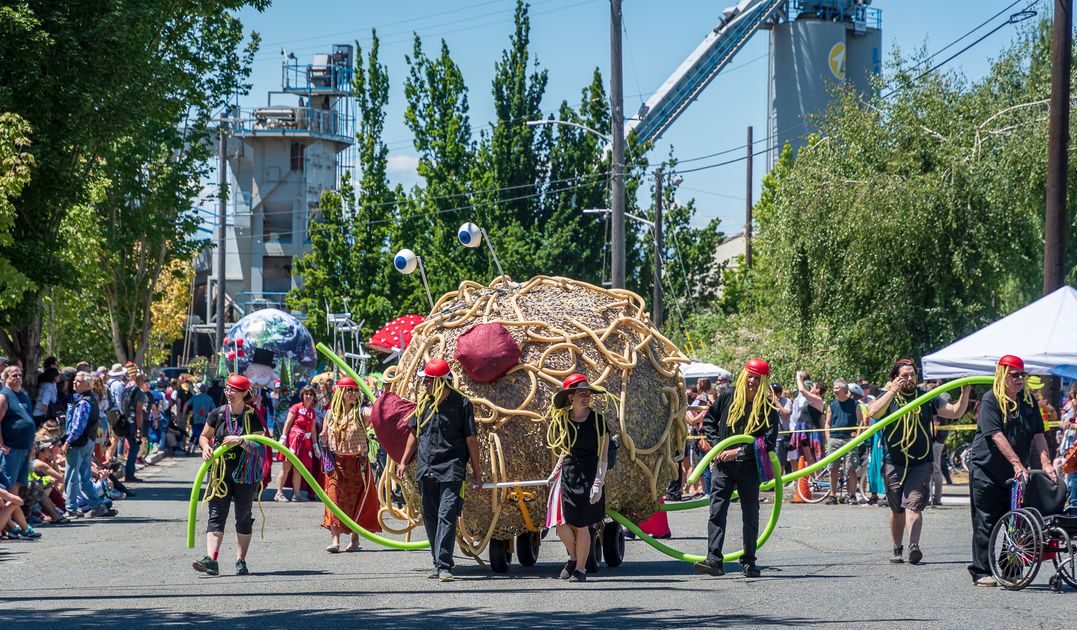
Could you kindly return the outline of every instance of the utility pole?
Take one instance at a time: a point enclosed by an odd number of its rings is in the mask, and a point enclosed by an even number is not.
[[[663,222],[663,173],[661,168],[656,168],[655,173],[655,192],[656,196],[655,205],[654,236],[654,260],[652,308],[652,322],[656,328],[660,328],[664,322],[662,282]]]
[[[227,184],[226,141],[227,111],[221,113],[218,125],[219,154],[218,175],[219,196],[218,203],[217,285],[216,322],[216,345],[218,349],[223,346],[225,317],[226,259],[225,253],[226,241],[226,190]]]
[[[622,17],[621,0],[610,0],[611,11],[610,32],[611,62],[611,124],[612,146],[611,165],[612,189],[611,194],[612,224],[611,247],[612,269],[612,288],[624,288],[626,281],[625,226],[624,149],[624,133],[621,36],[622,32]]]
[[[1069,110],[1072,33],[1072,0],[1054,0],[1052,59],[1052,79],[1050,99],[1048,142],[1047,190],[1045,214],[1045,227],[1043,289],[1044,296],[1063,285],[1068,221],[1067,204],[1067,183],[1069,124]]]
[[[746,189],[746,220],[744,228],[745,246],[745,263],[746,269],[750,269],[752,264],[752,212],[753,203],[752,196],[753,190],[752,185],[753,171],[753,126],[748,126],[747,131]]]
[[[1063,285],[1065,270],[1067,231],[1069,218],[1067,210],[1067,185],[1071,70],[1072,54],[1072,0],[1054,0],[1052,55],[1052,77],[1050,101],[1048,140],[1047,192],[1045,204],[1043,294],[1047,295]],[[1060,396],[1058,378],[1051,378],[1047,380],[1046,396],[1049,401],[1057,401]],[[1049,453],[1053,458],[1057,449],[1054,431],[1047,431],[1046,436]]]

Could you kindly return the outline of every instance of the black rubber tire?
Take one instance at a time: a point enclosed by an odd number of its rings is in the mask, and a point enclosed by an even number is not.
[[[591,527],[589,530],[591,538],[591,543],[586,565],[586,572],[589,574],[597,573],[599,570],[599,563],[601,551],[601,541],[597,528]]]
[[[535,565],[538,559],[540,543],[540,537],[538,532],[525,532],[520,534],[516,538],[516,552],[519,562],[523,566],[530,567]]]
[[[491,539],[488,546],[489,558],[491,568],[494,573],[507,573],[511,562],[511,556],[508,541],[497,539]]]
[[[606,524],[603,530],[602,537],[602,546],[603,556],[605,563],[608,567],[613,568],[620,566],[623,561],[625,553],[625,537],[622,529],[619,523],[613,522]]]

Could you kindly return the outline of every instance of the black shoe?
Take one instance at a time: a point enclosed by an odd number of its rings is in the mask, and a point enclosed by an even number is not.
[[[894,553],[891,559],[889,563],[896,564],[904,563],[903,552],[903,546],[895,546],[894,549]]]
[[[724,566],[717,564],[713,564],[709,562],[703,561],[694,563],[693,567],[696,573],[704,575],[709,575],[717,577],[725,575]]]
[[[742,573],[744,577],[751,578],[757,578],[761,576],[761,573],[758,567],[754,563],[744,564],[742,568]]]
[[[559,575],[560,579],[565,580],[569,579],[575,571],[576,567],[576,560],[569,559],[565,564]]]
[[[133,476],[126,477],[124,480],[125,483],[142,483],[144,480],[135,476],[131,475]]]
[[[923,554],[920,549],[918,544],[910,544],[909,563],[915,565],[919,564],[923,558]]]
[[[825,501],[826,506],[827,505],[836,505],[839,503],[834,495],[829,495]]]
[[[235,564],[236,576],[243,576],[250,574],[245,560],[237,560]]]
[[[583,571],[578,570],[574,570],[568,580],[568,581],[573,582],[582,582],[586,581],[587,577]]]
[[[206,556],[201,559],[192,563],[193,568],[198,572],[214,576],[219,575],[219,563],[208,556]]]

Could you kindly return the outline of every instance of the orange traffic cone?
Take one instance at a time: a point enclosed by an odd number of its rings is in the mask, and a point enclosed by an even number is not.
[[[800,497],[807,499],[812,499],[810,485],[806,475],[797,480],[792,499],[792,503],[802,503],[807,502]],[[796,470],[800,471],[806,467],[806,460],[804,456],[800,456]]]

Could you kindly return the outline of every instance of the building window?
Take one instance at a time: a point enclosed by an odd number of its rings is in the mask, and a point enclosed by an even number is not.
[[[292,143],[290,156],[291,158],[291,171],[296,172],[300,172],[304,171],[305,153],[305,146],[301,143]]]

